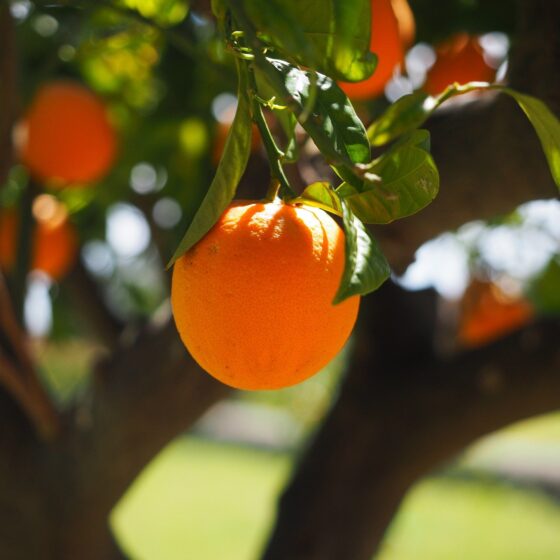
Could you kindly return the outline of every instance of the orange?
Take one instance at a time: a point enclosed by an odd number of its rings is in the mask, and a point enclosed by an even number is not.
[[[349,337],[357,316],[360,298],[354,296],[336,305],[332,304],[344,269],[345,249],[343,231],[327,213],[315,208],[290,205],[280,201],[270,202],[234,201],[207,235],[177,261],[173,272],[171,302],[176,325],[183,342],[195,360],[209,373],[227,385],[248,390],[277,389],[298,383],[316,373],[336,355]]]
[[[64,207],[51,196],[46,194],[38,196],[34,201],[33,206],[34,227],[32,236],[31,261],[30,267],[35,270],[40,270],[56,280],[62,278],[68,271],[76,258],[78,247],[77,235],[73,225],[69,222],[67,213]],[[15,264],[19,223],[18,215],[13,211],[5,211],[0,214],[0,266],[6,270],[11,270]]]
[[[212,163],[216,166],[218,165],[222,155],[231,125],[231,123],[223,122],[218,122],[217,125],[216,134],[212,154]],[[260,134],[256,125],[252,122],[251,135],[251,153],[255,153],[261,145]]]
[[[35,178],[43,182],[50,182],[55,186],[62,186],[69,183],[86,183],[98,180],[110,169],[116,154],[116,134],[109,120],[105,105],[95,94],[80,84],[69,81],[55,81],[43,85],[37,92],[31,104],[18,127],[18,145],[21,159]]]
[[[475,347],[482,346],[500,338],[528,323],[533,318],[533,308],[524,298],[507,295],[500,287],[493,283],[476,280],[469,285],[462,301],[462,313],[458,337],[460,342],[467,347]]]
[[[476,37],[463,33],[458,33],[436,47],[436,61],[429,71],[423,89],[431,95],[436,95],[442,92],[449,85],[455,82],[462,84],[472,81],[493,82],[497,71],[487,64],[484,59],[482,50]]]
[[[371,7],[372,16],[370,50],[378,55],[378,64],[372,76],[362,81],[354,83],[346,82],[341,82],[340,86],[350,99],[357,100],[367,100],[377,96],[383,92],[386,84],[392,77],[396,66],[402,63],[404,59],[405,47],[412,43],[415,30],[413,14],[406,0],[372,0]]]

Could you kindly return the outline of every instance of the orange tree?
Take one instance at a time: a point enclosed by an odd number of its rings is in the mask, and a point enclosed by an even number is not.
[[[472,349],[442,357],[433,341],[438,325],[434,292],[409,293],[387,279],[407,268],[420,244],[467,221],[503,215],[528,200],[556,197],[560,174],[558,42],[560,7],[546,0],[502,0],[490,3],[411,1],[418,40],[435,43],[459,31],[475,35],[497,30],[515,39],[504,84],[452,84],[435,98],[419,89],[389,104],[384,98],[364,99],[356,110],[337,83],[368,81],[384,53],[370,53],[372,20],[370,0],[235,0],[150,2],[122,1],[0,2],[0,202],[5,211],[18,214],[16,263],[1,270],[0,281],[0,512],[0,556],[12,559],[125,558],[108,527],[108,514],[141,470],[167,442],[188,428],[231,389],[204,373],[182,345],[171,316],[161,320],[170,291],[166,264],[182,267],[204,250],[203,274],[212,255],[232,248],[213,240],[235,196],[282,207],[273,224],[245,224],[248,238],[270,228],[270,239],[300,233],[278,251],[262,251],[247,241],[233,247],[204,289],[204,278],[195,279],[197,300],[191,303],[180,281],[172,301],[178,327],[188,345],[207,328],[219,347],[202,350],[225,369],[231,353],[249,379],[266,379],[267,362],[250,356],[253,335],[250,320],[235,330],[235,317],[208,326],[203,310],[261,313],[257,329],[277,326],[283,347],[305,353],[315,325],[337,323],[330,316],[364,296],[346,371],[334,402],[305,450],[279,504],[277,519],[262,558],[367,559],[374,554],[405,493],[413,483],[480,436],[516,420],[555,409],[559,406],[557,261],[553,260],[532,288],[537,314],[522,330]],[[53,337],[77,333],[104,347],[87,386],[67,401],[56,402],[28,344],[21,320],[27,274],[33,266],[33,201],[49,189],[76,226],[83,255],[53,293]],[[54,186],[23,154],[17,124],[44,84],[62,79],[83,82],[102,99],[120,140],[105,148],[113,169],[79,174],[76,144],[67,141],[99,142],[87,121],[70,119],[68,135],[49,122],[43,153],[54,153],[74,174]],[[320,241],[292,216],[319,216],[323,228],[337,219],[337,267],[304,267],[315,251],[300,252],[298,237],[312,246]],[[112,235],[113,216],[123,209],[143,219],[150,231],[151,246],[135,253],[135,263],[151,274],[126,274],[128,244],[138,234],[124,227]],[[217,169],[213,163],[213,100],[237,89],[237,109]],[[338,337],[314,336],[329,348],[313,348],[312,372],[337,350],[353,320],[354,304]],[[309,297],[283,303],[285,284],[309,292]],[[230,298],[252,298],[263,297],[262,309],[233,305]],[[250,155],[253,124],[259,129],[263,148]],[[211,371],[214,367],[192,346],[194,358]],[[296,382],[290,358],[281,374]],[[198,309],[196,319],[183,324],[188,309]],[[103,244],[106,219],[113,248]],[[230,326],[232,340],[215,331]],[[450,100],[471,93],[469,104]],[[326,273],[333,275],[323,293],[322,283]],[[239,268],[263,272],[239,276]],[[488,371],[501,382],[486,383]],[[332,239],[323,233],[327,252]],[[520,344],[529,331],[531,344]]]

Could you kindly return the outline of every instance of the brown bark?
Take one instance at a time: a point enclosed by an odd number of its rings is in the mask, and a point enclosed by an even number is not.
[[[0,393],[0,447],[3,459],[0,463],[0,512],[2,519],[11,519],[0,530],[0,557],[21,560],[35,558],[58,560],[72,559],[99,560],[123,558],[108,529],[108,517],[112,508],[140,471],[163,446],[186,429],[215,402],[227,394],[228,389],[203,373],[185,351],[171,322],[162,327],[145,330],[130,347],[123,348],[109,360],[98,365],[91,390],[85,398],[63,417],[62,432],[56,441],[47,443],[38,440],[20,409],[4,394]]]
[[[559,325],[545,322],[488,348],[443,362],[430,352],[434,315],[432,296],[405,295],[391,286],[364,301],[351,369],[338,400],[305,456],[281,504],[279,521],[265,558],[369,559],[408,486],[420,475],[446,460],[478,436],[520,418],[555,408],[560,404],[557,339]],[[145,329],[132,345],[118,335],[121,327],[102,314],[93,322],[115,334],[105,339],[114,352],[110,359],[98,365],[90,391],[63,417],[61,434],[54,443],[41,443],[18,407],[3,392],[0,396],[0,517],[10,521],[0,525],[0,557],[15,559],[43,558],[47,560],[120,558],[106,525],[109,512],[143,467],[167,443],[190,425],[229,390],[202,373],[183,348],[172,325]],[[534,134],[513,102],[501,98],[474,102],[471,107],[444,112],[431,121],[434,156],[441,170],[442,191],[434,205],[418,215],[377,231],[394,267],[403,268],[421,242],[469,220],[503,213],[530,199],[556,196],[549,172]],[[557,81],[559,1],[525,2],[524,17],[527,24],[512,65],[512,81],[523,90],[541,95],[557,111],[560,107]],[[550,87],[534,76],[553,76]]]
[[[304,455],[287,490],[280,501],[278,519],[263,559],[324,560],[369,560],[376,550],[406,491],[416,480],[452,457],[477,438],[517,420],[556,409],[560,406],[560,350],[558,346],[560,323],[543,321],[491,346],[444,361],[427,352],[425,316],[416,306],[430,295],[408,294],[388,284],[371,298],[376,301],[361,318],[351,369],[337,401],[312,445]],[[402,328],[403,317],[407,321],[406,332]]]
[[[543,322],[480,351],[454,357],[447,362],[411,349],[402,335],[426,333],[421,316],[415,309],[402,309],[409,297],[388,286],[365,299],[357,335],[357,345],[341,395],[303,458],[279,505],[278,518],[262,559],[273,560],[284,558],[312,560],[370,559],[379,546],[386,529],[410,485],[482,435],[520,419],[560,408],[560,353],[558,345],[559,322]],[[445,230],[454,229],[470,220],[487,218],[506,213],[528,200],[558,196],[537,138],[519,109],[509,100],[498,97],[476,101],[469,106],[438,113],[428,124],[432,134],[432,152],[441,172],[441,192],[434,203],[416,216],[375,230],[395,270],[402,271],[411,260],[418,245]],[[510,85],[541,98],[560,115],[560,78],[557,71],[560,63],[560,1],[528,0],[520,3],[521,29],[511,58]]]

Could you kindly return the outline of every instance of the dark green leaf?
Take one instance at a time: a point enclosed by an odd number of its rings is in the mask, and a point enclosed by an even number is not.
[[[532,124],[539,138],[555,183],[560,189],[560,122],[542,101],[534,97],[517,92],[509,88],[500,88],[500,90],[514,98],[525,113]]]
[[[283,162],[290,163],[297,161],[299,153],[299,148],[296,139],[295,128],[296,130],[297,120],[292,112],[285,110],[276,110],[274,113],[278,120],[286,136],[287,140],[286,146],[281,149],[284,153]]]
[[[380,182],[364,183],[361,191],[348,183],[343,183],[337,190],[338,194],[348,203],[355,214],[366,223],[384,224],[415,213],[429,204],[437,195],[439,188],[439,176],[437,168],[430,154],[415,144],[414,139],[420,140],[424,135],[411,135],[411,141],[395,147],[378,158],[369,170],[380,178]]]
[[[345,299],[354,295],[365,295],[379,288],[390,275],[390,268],[383,254],[380,250],[376,242],[359,219],[352,212],[344,201],[342,205],[345,236],[346,258],[343,276],[333,303],[339,303]]]
[[[342,216],[342,205],[338,195],[330,186],[328,182],[316,182],[307,186],[301,194],[301,195],[289,202],[293,204],[300,203],[318,207],[341,216]]]
[[[548,314],[560,314],[560,258],[558,257],[552,259],[544,270],[532,284],[528,295],[532,302],[535,306],[539,313]]]
[[[172,265],[175,261],[202,238],[213,226],[234,197],[237,186],[246,166],[250,152],[252,128],[246,73],[242,71],[239,74],[238,105],[236,115],[229,132],[221,159],[215,175],[207,193],[172,258],[168,266]]]
[[[351,167],[355,163],[364,163],[369,160],[370,152],[369,144],[364,126],[356,114],[352,105],[343,92],[333,80],[321,74],[317,74],[316,97],[312,112],[306,119],[303,114],[311,91],[310,73],[278,59],[267,59],[264,64],[259,65],[259,68],[279,98],[293,110],[299,121],[312,138],[324,156],[336,162],[343,163]]]

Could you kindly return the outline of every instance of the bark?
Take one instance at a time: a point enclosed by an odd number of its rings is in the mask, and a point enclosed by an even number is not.
[[[281,504],[278,522],[264,558],[347,559],[370,558],[408,487],[420,476],[451,457],[474,438],[520,418],[560,406],[558,324],[545,322],[487,348],[443,362],[432,353],[431,337],[435,315],[432,294],[409,295],[390,286],[364,301],[350,372],[333,409],[305,455]],[[31,558],[92,560],[122,557],[108,530],[108,513],[144,466],[169,442],[229,391],[200,371],[181,345],[171,321],[162,326],[145,328],[133,343],[103,311],[93,321],[101,332],[108,325],[104,341],[114,351],[108,360],[98,365],[88,393],[63,417],[60,435],[53,443],[40,441],[20,408],[4,393],[0,393],[0,512],[0,557],[18,560]],[[491,97],[454,110],[442,112],[431,121],[434,156],[441,170],[442,188],[436,203],[419,215],[380,229],[377,233],[395,269],[406,265],[422,242],[467,221],[507,212],[522,202],[556,195],[538,140],[518,108],[510,100]],[[523,4],[525,27],[512,62],[512,85],[543,97],[554,110],[559,111],[558,37],[560,2],[539,0]],[[5,23],[0,6],[0,31]],[[7,58],[2,48],[0,66]]]
[[[262,560],[286,558],[312,560],[371,559],[407,490],[417,479],[448,460],[475,439],[514,421],[560,408],[560,352],[557,341],[560,330],[558,322],[544,321],[485,349],[458,356],[447,362],[428,354],[423,355],[407,342],[412,331],[422,340],[422,333],[433,332],[414,308],[405,309],[409,295],[399,294],[390,286],[365,299],[351,368],[338,400],[299,465],[279,505],[278,517]],[[432,152],[441,172],[441,191],[435,202],[420,214],[375,231],[394,269],[401,272],[412,259],[418,244],[468,221],[503,214],[530,200],[558,196],[535,134],[512,101],[491,96],[463,107],[438,113],[428,124],[432,134]],[[560,78],[557,71],[560,61],[560,1],[528,0],[520,3],[521,29],[511,58],[510,85],[544,100],[558,116],[560,112]]]
[[[56,441],[48,443],[39,440],[19,408],[4,395],[0,393],[0,448],[4,459],[0,463],[0,511],[3,519],[10,519],[0,530],[0,557],[16,560],[34,558],[49,560],[83,559],[99,560],[123,558],[109,530],[108,517],[112,508],[141,470],[170,440],[190,426],[215,402],[230,390],[202,372],[185,351],[172,325],[169,321],[164,327],[145,329],[131,346],[123,348],[109,360],[98,365],[91,389],[84,399],[63,417],[62,432]]]
[[[556,409],[560,406],[560,350],[557,343],[560,330],[560,322],[543,321],[491,346],[443,361],[426,351],[426,322],[416,306],[430,295],[411,295],[389,284],[373,296],[377,304],[362,317],[350,372],[337,401],[311,446],[303,456],[294,476],[279,505],[278,519],[263,559],[324,560],[369,560],[375,552],[406,491],[418,479],[451,458],[480,436],[518,420]],[[407,321],[406,333],[402,332],[402,317]],[[386,321],[395,314],[400,318]]]

